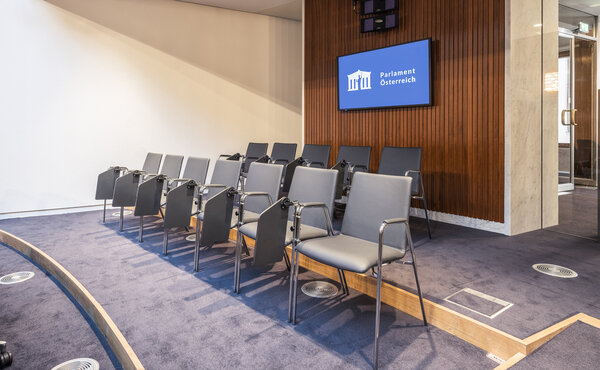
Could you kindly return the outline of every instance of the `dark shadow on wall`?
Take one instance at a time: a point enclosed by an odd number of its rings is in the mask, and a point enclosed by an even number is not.
[[[47,2],[92,21],[184,61],[248,90],[299,114],[302,108],[302,45],[301,22],[176,1],[156,0],[106,0],[102,1],[46,0]]]

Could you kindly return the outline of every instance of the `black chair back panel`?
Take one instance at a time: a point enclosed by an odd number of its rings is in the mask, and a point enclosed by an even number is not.
[[[330,145],[305,144],[301,157],[306,161],[309,162],[311,167],[323,168],[327,168],[328,166],[331,148]]]
[[[382,151],[378,172],[379,174],[401,176],[405,176],[407,171],[411,170],[416,171],[421,171],[421,165],[422,149],[419,147],[384,147]],[[419,175],[414,173],[408,175],[413,178],[412,187],[412,193],[416,195],[419,191]]]
[[[137,189],[141,179],[140,173],[136,172],[130,172],[118,178],[115,183],[112,206],[115,207],[127,207],[134,206],[136,202]]]
[[[115,185],[116,181],[120,176],[120,169],[111,168],[98,175],[96,191],[95,200],[103,200],[112,199],[114,192]]]
[[[179,178],[183,162],[183,156],[177,155],[166,155],[161,168],[160,173],[161,174],[173,179],[175,178]]]
[[[231,226],[231,220],[233,209],[234,195],[231,188],[227,188],[209,199],[206,203],[204,209],[204,218],[202,222],[202,230],[199,245],[203,246],[210,247],[216,243],[223,243],[229,241],[229,234]]]
[[[281,205],[281,200],[276,202],[264,211],[261,214],[258,221],[257,234],[255,242],[254,261],[254,266],[262,266],[279,262],[283,257],[286,234],[286,229],[288,218],[289,207]]]
[[[271,162],[277,164],[281,164],[285,165],[288,163],[292,162],[295,158],[297,148],[297,144],[293,143],[274,143],[271,154]]]
[[[149,152],[146,157],[146,158],[142,167],[142,170],[146,172],[147,173],[158,173],[163,155],[162,154]]]
[[[163,177],[159,176],[151,176],[150,178],[140,184],[137,192],[134,213],[135,216],[155,215],[159,213],[162,191],[165,181]]]
[[[171,190],[167,195],[167,199],[164,217],[164,228],[181,227],[189,226],[194,199],[196,187],[191,180],[186,182]]]

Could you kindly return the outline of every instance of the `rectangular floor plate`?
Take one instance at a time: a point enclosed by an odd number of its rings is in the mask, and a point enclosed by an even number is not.
[[[492,319],[513,306],[513,304],[470,288],[464,288],[444,298],[444,301],[450,302],[463,308],[489,318]]]
[[[486,357],[490,359],[499,364],[503,364],[505,361],[496,355],[490,352],[489,351],[486,355]]]

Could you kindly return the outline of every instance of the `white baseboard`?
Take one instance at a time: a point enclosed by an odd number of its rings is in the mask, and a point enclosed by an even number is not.
[[[508,235],[507,231],[506,224],[497,222],[463,216],[444,213],[443,212],[429,211],[428,213],[431,220],[477,229],[487,231]],[[425,218],[425,213],[423,209],[417,208],[411,208],[410,215],[416,217]]]
[[[23,211],[14,212],[0,213],[0,220],[5,219],[22,218],[29,217],[42,216],[63,214],[84,212],[98,210],[102,210],[104,205],[88,205],[86,206],[81,206],[60,208],[39,210]],[[107,206],[107,213],[114,208]]]

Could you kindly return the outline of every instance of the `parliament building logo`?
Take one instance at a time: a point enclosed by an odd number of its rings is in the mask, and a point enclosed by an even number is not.
[[[371,89],[371,72],[362,71],[358,70],[351,74],[347,75],[348,79],[348,91],[369,90]]]

